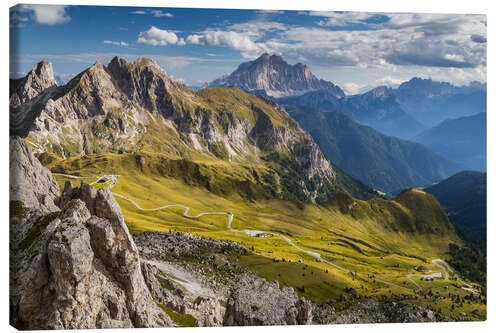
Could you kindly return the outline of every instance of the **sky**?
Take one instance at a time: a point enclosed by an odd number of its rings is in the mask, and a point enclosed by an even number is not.
[[[486,15],[342,12],[200,9],[91,6],[19,5],[10,10],[10,77],[22,77],[38,62],[45,59],[51,61],[56,75],[69,76],[77,74],[98,61],[106,64],[117,54],[131,61],[142,56],[154,59],[170,76],[190,86],[198,86],[234,71],[240,63],[253,60],[265,53],[281,55],[290,65],[299,62],[307,64],[316,76],[339,85],[349,94],[358,93],[380,85],[394,86],[413,77],[430,78],[463,86],[473,81],[486,82]]]

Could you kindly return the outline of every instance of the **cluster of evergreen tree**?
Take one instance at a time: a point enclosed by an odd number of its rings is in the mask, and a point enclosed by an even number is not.
[[[448,261],[450,265],[462,275],[469,280],[481,284],[482,286],[486,286],[486,256],[479,249],[472,246],[459,246],[453,243],[449,243],[449,250],[450,258]]]

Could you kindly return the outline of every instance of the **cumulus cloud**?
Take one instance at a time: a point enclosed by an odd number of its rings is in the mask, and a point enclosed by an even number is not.
[[[378,85],[389,86],[389,87],[398,86],[405,81],[405,80],[392,77],[388,76],[383,76],[385,77],[380,78],[375,81]]]
[[[340,84],[340,87],[345,91],[347,95],[351,95],[360,93],[360,92],[364,87],[364,85],[363,85],[350,82],[348,83],[346,83]]]
[[[71,19],[64,10],[68,6],[59,5],[22,5],[20,10],[31,12],[35,21],[40,24],[44,24],[51,25],[60,24],[69,22]]]
[[[190,35],[186,38],[186,42],[192,44],[218,46],[228,47],[235,50],[240,51],[244,54],[257,54],[268,51],[265,45],[261,43],[257,43],[252,40],[250,36],[234,31],[222,31],[208,30],[210,31],[205,31],[199,34],[194,34]]]
[[[307,14],[311,16],[325,17],[326,18],[317,22],[320,26],[345,26],[350,23],[362,24],[366,24],[368,20],[376,17],[381,15],[364,12],[341,12],[319,11],[312,11]]]
[[[16,7],[15,7],[10,10],[10,14],[9,21],[11,26],[14,27],[21,27],[23,26],[23,22],[27,22],[29,19],[26,17],[21,16],[18,10],[16,10]]]
[[[398,73],[407,72],[406,78],[425,74],[434,77],[447,77],[455,82],[462,82],[472,78],[484,82],[486,78],[486,17],[482,15],[430,14],[397,14],[333,12],[303,12],[304,15],[321,17],[323,22],[316,26],[291,26],[275,22],[257,21],[228,25],[221,28],[198,32],[186,38],[186,43],[226,47],[239,51],[244,58],[256,58],[263,52],[281,54],[290,62],[298,61],[310,64],[318,70],[335,67],[337,71],[343,68],[358,67],[365,72],[372,71],[371,83],[386,76],[401,77]],[[342,26],[350,23],[364,24],[365,28],[360,30],[342,29],[331,29],[331,26]],[[350,90],[354,91],[355,87],[351,85]]]
[[[154,17],[173,17],[174,15],[168,12],[164,12],[161,10],[159,10],[151,9],[146,11],[144,10],[138,10],[130,12],[130,14],[137,15],[144,15],[149,14],[153,16]]]
[[[267,9],[264,9],[256,11],[261,14],[282,14],[286,12],[282,10]]]
[[[274,32],[282,32],[286,30],[287,26],[281,23],[276,22],[256,21],[228,25],[225,30],[212,30],[210,29],[189,35],[185,41],[190,44],[228,47],[234,50],[241,52],[244,58],[254,58],[265,52],[273,52],[280,47],[281,42],[274,40],[269,40],[265,42],[258,42],[258,40],[265,37],[267,33]]]
[[[104,40],[103,43],[106,44],[114,45],[119,46],[129,46],[129,44],[125,42],[121,41],[116,41]]]
[[[160,10],[151,10],[151,14],[155,17],[173,17],[173,14],[166,12],[164,12]]]
[[[143,32],[140,32],[137,41],[139,43],[155,46],[165,46],[170,44],[173,45],[181,45],[179,46],[185,45],[184,39],[177,36],[175,32],[160,29],[153,26],[148,30]]]

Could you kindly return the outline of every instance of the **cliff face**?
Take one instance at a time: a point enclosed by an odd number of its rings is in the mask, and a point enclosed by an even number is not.
[[[328,91],[339,98],[343,97],[344,93],[341,88],[328,81],[321,80],[314,76],[308,66],[301,63],[290,65],[279,56],[265,53],[255,60],[241,64],[235,71],[226,77],[221,78],[214,81],[209,84],[211,86],[238,87],[246,91],[253,92],[263,91],[269,96],[278,98],[280,97],[301,95],[307,92],[319,90],[324,90]]]
[[[10,80],[10,99],[9,104],[15,107],[27,102],[37,96],[43,91],[57,85],[54,75],[51,62],[46,61],[41,61],[28,73],[26,77],[18,79]]]
[[[63,329],[86,328],[149,327],[172,326],[172,321],[154,302],[144,280],[140,264],[138,251],[124,222],[120,208],[107,189],[96,190],[85,184],[75,191],[69,184],[62,198],[57,198],[51,193],[40,199],[24,192],[40,193],[57,186],[49,171],[33,162],[34,168],[27,176],[26,183],[30,185],[16,189],[18,194],[11,202],[10,287],[11,324],[20,329]],[[11,173],[16,169],[21,169],[35,159],[27,145],[18,139],[11,139],[11,146],[18,148],[13,151],[15,158],[11,160]],[[45,181],[40,181],[40,174],[44,174]],[[54,202],[61,203],[58,208]]]
[[[67,85],[43,90],[39,95],[24,103],[10,108],[11,122],[11,134],[27,136],[37,153],[49,152],[63,158],[88,154],[119,153],[134,153],[144,150],[167,154],[176,158],[203,158],[223,160],[232,163],[246,163],[267,164],[276,162],[277,155],[281,167],[288,168],[293,164],[299,177],[296,183],[306,198],[328,198],[336,181],[336,172],[309,135],[277,104],[267,99],[248,94],[236,88],[213,87],[196,92],[173,80],[153,60],[142,58],[129,62],[116,56],[107,66],[97,63],[73,78]]]
[[[57,208],[54,202],[57,198],[59,193],[59,188],[50,171],[42,166],[38,159],[31,154],[31,149],[21,140],[10,137],[9,143],[10,151],[10,201],[22,201],[26,207],[48,211],[55,211]]]

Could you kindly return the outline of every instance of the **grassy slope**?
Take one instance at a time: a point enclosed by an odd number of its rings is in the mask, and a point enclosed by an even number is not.
[[[446,258],[446,252],[449,241],[459,242],[453,232],[446,228],[446,221],[430,220],[433,227],[442,227],[436,235],[420,229],[417,224],[423,221],[402,203],[414,196],[420,207],[434,206],[432,196],[419,191],[411,191],[397,198],[402,202],[377,199],[366,201],[356,200],[347,195],[339,195],[322,206],[265,198],[250,201],[236,193],[216,195],[202,186],[194,186],[176,175],[169,177],[162,176],[157,170],[137,162],[135,156],[110,154],[103,156],[90,156],[55,162],[48,166],[54,171],[90,176],[106,174],[121,174],[119,179],[112,191],[131,197],[144,208],[153,208],[170,203],[181,203],[192,208],[190,214],[211,211],[231,211],[235,214],[233,229],[255,229],[283,233],[303,248],[318,252],[327,259],[351,270],[365,274],[375,274],[379,277],[403,285],[409,272],[416,266],[436,257]],[[364,278],[354,277],[315,259],[295,249],[278,237],[256,238],[227,230],[227,218],[223,216],[204,216],[196,220],[184,218],[182,209],[175,208],[154,212],[139,211],[130,202],[118,198],[128,226],[133,234],[149,230],[174,230],[193,233],[216,239],[236,241],[254,250],[251,255],[240,258],[240,263],[263,276],[296,288],[299,293],[315,301],[322,302],[338,296],[346,286],[356,287],[363,295],[387,294],[391,290],[395,292],[404,292]],[[219,164],[216,169],[230,178],[235,177],[232,173],[240,170],[222,168]],[[56,175],[58,182],[62,186],[66,178]]]
[[[234,163],[241,165],[247,175],[242,178],[233,173],[234,178],[244,182],[250,179],[250,183],[238,184],[239,189],[248,192],[247,198],[258,199],[264,195],[307,202],[312,200],[308,192],[303,190],[303,185],[310,190],[315,188],[316,180],[309,180],[304,173],[304,167],[299,166],[295,154],[306,153],[311,139],[285,111],[251,94],[246,93],[236,88],[224,88],[216,87],[195,91],[181,87],[174,87],[164,98],[169,101],[162,112],[174,113],[173,121],[167,121],[162,114],[142,110],[143,123],[137,123],[134,116],[141,107],[134,102],[124,102],[121,108],[108,109],[106,116],[98,116],[88,120],[80,120],[76,127],[62,126],[56,137],[42,138],[43,142],[38,142],[35,136],[31,135],[27,138],[32,142],[44,145],[48,153],[41,157],[45,164],[50,163],[57,155],[66,157],[71,156],[79,158],[81,154],[81,142],[73,140],[77,136],[75,131],[84,133],[83,146],[86,154],[129,153],[134,152],[145,153],[163,163],[164,157],[173,160],[186,159],[197,163],[230,169]],[[321,189],[316,189],[319,194],[316,200],[322,202],[333,193],[340,191],[346,191],[359,198],[365,199],[373,196],[372,190],[336,168],[338,176],[335,182],[326,181]],[[208,127],[222,137],[230,135],[230,129],[241,125],[242,119],[244,125],[252,129],[250,138],[244,137],[239,140],[241,145],[228,147],[223,141],[207,142],[201,136],[195,137],[189,135],[187,129],[201,128],[206,131]],[[272,136],[291,136],[288,148],[273,143]],[[210,184],[219,188],[212,191],[221,195],[232,184]],[[124,134],[133,127],[139,131],[132,138]],[[174,166],[175,162],[169,163],[171,168],[183,167],[187,165],[181,161]],[[264,188],[255,188],[254,183],[264,183]],[[276,174],[280,176],[279,184],[276,184]],[[236,151],[236,155],[230,155],[228,150]],[[257,172],[248,177],[248,171]],[[210,174],[215,167],[208,167]],[[125,128],[125,132],[120,131],[121,126]],[[191,164],[189,168],[197,168]]]

